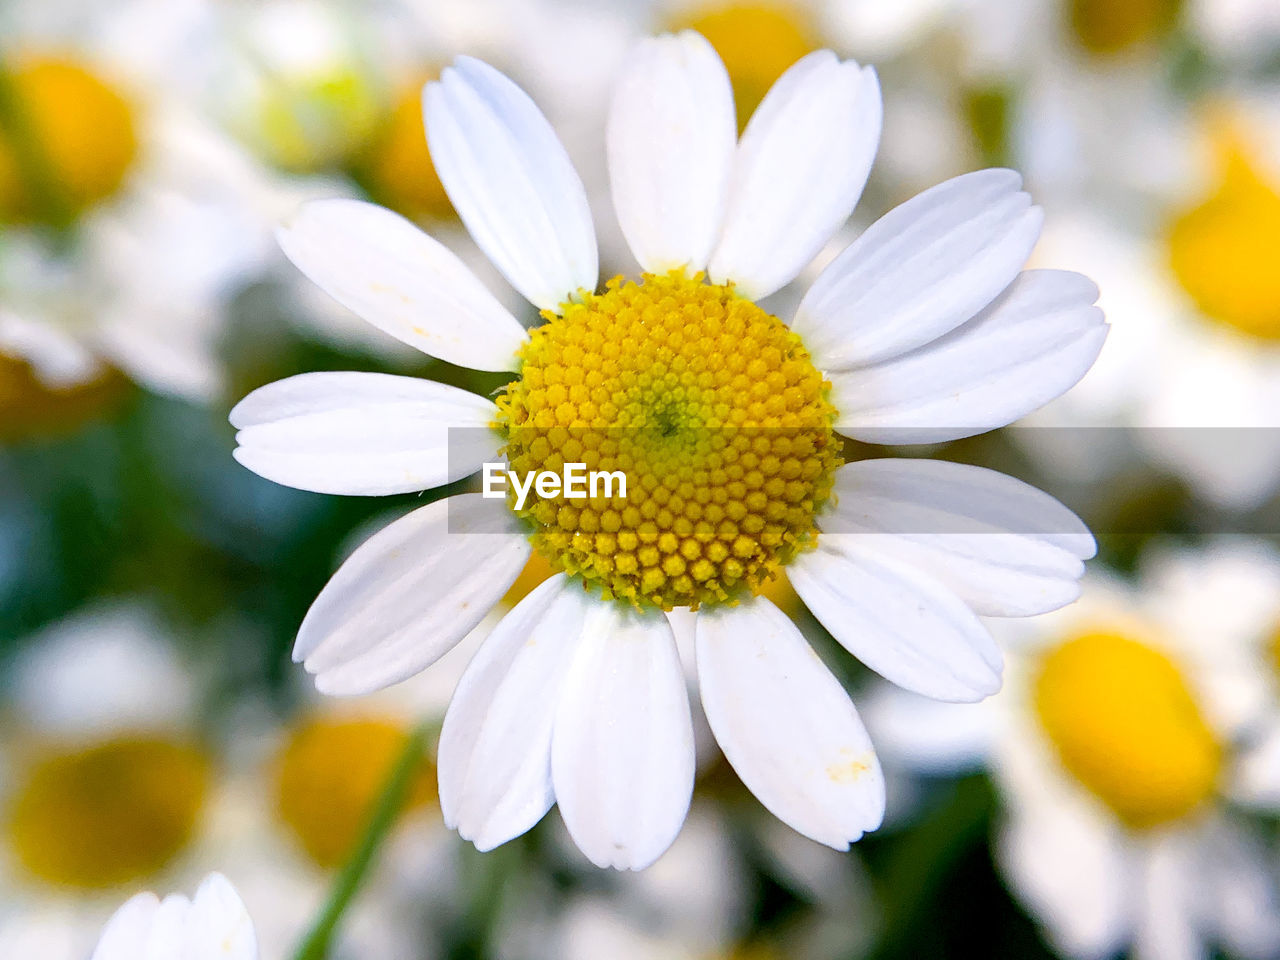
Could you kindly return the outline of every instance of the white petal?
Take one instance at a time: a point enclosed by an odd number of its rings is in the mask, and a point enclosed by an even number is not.
[[[880,218],[834,260],[815,281],[799,305],[792,325],[821,369],[833,370],[879,362],[932,341],[973,317],[1011,283],[1025,263],[1039,235],[1044,214],[1021,189],[1021,177],[1011,170],[989,169],[956,177],[921,193]]]
[[[457,388],[419,378],[372,373],[318,372],[298,375],[257,389],[233,408],[229,419],[239,429],[234,457],[243,465],[267,479],[301,489],[333,494],[380,495],[418,491],[447,484],[475,472],[486,459],[497,459],[500,440],[490,428],[498,410],[491,401]]]
[[[736,144],[736,126],[732,90],[726,69],[707,39],[688,29],[675,36],[667,35],[640,41],[624,69],[612,101],[607,132],[608,161],[614,205],[623,234],[643,270],[658,273],[686,265],[691,273],[703,269],[720,235]]]
[[[1139,898],[1131,956],[1136,960],[1207,960],[1213,955],[1207,942],[1211,934],[1203,910],[1205,903],[1205,877],[1191,837],[1176,831],[1150,838],[1144,853],[1141,875],[1135,884]]]
[[[441,808],[446,823],[485,852],[531,829],[554,803],[551,775],[552,732],[561,683],[582,638],[582,628],[589,601],[581,587],[560,574],[542,583],[505,616],[484,642],[460,680],[444,720],[437,757]]]
[[[149,936],[152,922],[159,905],[159,899],[152,893],[140,893],[127,901],[114,913],[105,926],[91,960],[137,960],[142,954]]]
[[[816,549],[803,553],[786,571],[799,596],[828,631],[852,654],[887,679],[907,689],[942,701],[975,702],[1000,689],[1002,662],[1000,651],[985,627],[959,598],[936,580],[901,561],[877,554],[864,537],[820,534]]]
[[[168,960],[190,954],[188,937],[193,911],[191,901],[183,895],[171,894],[162,899],[152,920],[145,950],[141,954],[138,960]]]
[[[1002,473],[974,466],[933,460],[877,459],[849,463],[838,469],[834,485],[836,508],[822,523],[823,537],[856,536],[877,552],[908,562],[952,590],[980,616],[1028,616],[1052,611],[1078,598],[1085,559],[1094,555],[1097,545],[1082,521],[1053,497]]]
[[[474,369],[494,371],[515,370],[516,352],[528,337],[523,327],[488,291],[455,254],[402,217],[375,205],[347,199],[328,199],[303,204],[292,221],[278,232],[279,243],[290,261],[333,298],[382,331],[434,357]]]
[[[1015,809],[999,832],[995,852],[1012,890],[1047,928],[1053,942],[1065,956],[1101,960],[1112,957],[1129,939],[1134,911],[1135,867],[1114,821],[1105,821],[1074,804],[1060,805],[1048,802],[1031,804]]]
[[[207,876],[201,884],[192,902],[188,935],[192,960],[256,960],[258,952],[252,921],[244,904],[230,882],[220,874],[214,873]]]
[[[565,824],[578,847],[596,866],[641,870],[659,857],[672,844],[687,814],[692,795],[695,766],[693,734],[687,690],[671,628],[662,613],[641,614],[612,602],[592,602],[583,627],[583,639],[562,687],[552,743],[552,769],[555,792]]]
[[[849,695],[813,651],[790,619],[763,596],[736,606],[700,612],[697,623],[697,662],[703,707],[718,743],[741,780],[775,816],[811,839],[840,850],[881,824],[886,792],[879,762]]]
[[[880,88],[875,71],[851,61],[841,62],[831,51],[818,51],[801,59],[779,78],[752,117],[742,137],[736,157],[723,235],[709,263],[709,274],[715,282],[733,281],[743,296],[758,300],[791,281],[849,217],[865,185],[879,142],[882,111]]]
[[[1035,270],[1022,273],[983,313],[937,340],[907,354],[870,366],[828,373],[832,384],[831,400],[838,410],[836,429],[847,436],[872,443],[934,443],[975,435],[1011,423],[1064,393],[1087,372],[1100,351],[1108,329],[1100,310],[1092,305],[1099,293],[1093,283],[1081,275],[1063,271]]]
[[[496,69],[474,58],[461,56],[424,90],[424,115],[431,155],[437,172],[457,212],[480,248],[519,292],[540,309],[555,309],[580,289],[594,290],[598,276],[596,240],[585,190],[567,154],[547,120],[524,91]]]
[[[464,494],[424,506],[400,518],[362,544],[335,573],[310,608],[300,628],[292,656],[315,675],[318,691],[341,695],[368,693],[403,680],[432,664],[478,624],[514,582],[529,557],[530,546],[503,500],[482,498],[479,494]]]

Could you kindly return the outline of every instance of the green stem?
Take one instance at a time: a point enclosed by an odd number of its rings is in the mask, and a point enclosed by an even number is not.
[[[413,730],[385,783],[360,842],[335,879],[326,904],[295,953],[294,960],[323,960],[327,957],[333,935],[371,867],[382,844],[389,833],[407,797],[430,737],[436,728],[436,722],[424,722]]]
[[[59,231],[66,231],[74,222],[74,214],[57,181],[34,124],[22,100],[21,92],[7,64],[0,57],[0,133],[6,134],[18,169],[19,183],[29,191],[32,203],[32,212],[38,221],[48,224]]]

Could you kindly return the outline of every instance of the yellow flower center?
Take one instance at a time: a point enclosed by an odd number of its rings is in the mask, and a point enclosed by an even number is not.
[[[0,222],[28,222],[49,216],[53,204],[71,216],[114,194],[122,184],[139,150],[134,117],[128,102],[116,89],[74,62],[50,57],[22,60],[8,77],[12,103],[0,115]],[[56,198],[41,197],[42,191],[56,193]]]
[[[664,276],[645,274],[639,282],[614,278],[602,294],[585,294],[535,330],[522,352],[521,376],[500,396],[497,428],[504,434],[510,471],[519,479],[545,471],[563,475],[565,463],[582,463],[587,472],[620,472],[626,476],[625,497],[616,483],[608,496],[602,480],[590,497],[545,496],[533,486],[521,508],[512,488],[508,502],[532,526],[531,542],[555,569],[577,575],[604,597],[664,608],[735,600],[742,592],[756,593],[815,536],[815,514],[828,497],[840,457],[826,383],[796,335],[778,319],[725,287],[676,271]]]
[[[398,723],[382,719],[348,718],[312,718],[294,731],[277,759],[276,804],[278,815],[308,856],[320,867],[331,868],[343,863],[356,844],[391,771],[410,736]],[[407,807],[422,807],[434,798],[434,772],[424,764],[414,781]]]
[[[1110,54],[1119,52],[1148,41],[1158,40],[1176,24],[1182,5],[1182,0],[1069,0],[1068,6],[1070,26],[1079,44],[1085,49],[1095,54]]]
[[[1179,283],[1207,316],[1248,335],[1270,341],[1280,341],[1280,239],[1280,184],[1268,181],[1257,169],[1240,140],[1229,135],[1219,145],[1220,179],[1213,193],[1201,203],[1175,217],[1168,237],[1170,264]]]
[[[346,168],[354,163],[384,117],[385,104],[375,84],[355,67],[336,66],[326,71],[310,71],[297,76],[272,75],[255,109],[249,111],[247,128],[243,133],[268,162],[286,171],[301,174],[323,173]]]
[[[1132,828],[1156,827],[1190,814],[1213,794],[1222,765],[1223,747],[1206,721],[1181,671],[1168,657],[1149,646],[1118,633],[1100,631],[1083,634],[1060,645],[1044,658],[1034,683],[1034,706],[1041,724],[1066,770]]]
[[[210,770],[205,756],[188,744],[141,736],[111,740],[83,749],[47,756],[36,762],[14,796],[9,819],[10,836],[17,859],[34,876],[53,884],[90,889],[142,882],[170,863],[192,838],[206,797]]]
[[[796,61],[821,46],[817,29],[808,10],[795,2],[761,2],[727,3],[700,8],[673,25],[675,29],[690,28],[702,34],[713,46],[724,62],[732,83],[740,131],[774,82]]]
[[[125,396],[128,382],[120,373],[109,368],[89,382],[55,390],[43,384],[27,362],[0,354],[0,442],[20,441],[33,437],[59,433],[73,429],[111,410]]]
[[[405,90],[384,122],[369,151],[360,166],[359,174],[372,198],[412,219],[451,219],[455,216],[453,208],[435,170],[427,147],[421,101],[422,83],[415,83]]]

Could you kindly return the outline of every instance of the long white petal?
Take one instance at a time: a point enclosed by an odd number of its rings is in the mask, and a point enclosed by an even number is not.
[[[859,537],[820,535],[817,548],[805,553],[786,569],[790,580],[803,601],[829,632],[854,656],[892,682],[923,695],[951,702],[973,702],[995,693],[1001,686],[1002,656],[993,638],[963,601],[936,580],[901,561],[877,554],[872,546]]]
[[[498,411],[491,401],[457,388],[419,378],[372,373],[318,372],[299,375],[258,388],[233,408],[229,420],[239,429],[234,457],[243,465],[267,479],[301,489],[333,494],[378,495],[419,491],[447,484],[475,472],[486,459],[497,459],[500,441],[490,427]]]
[[[1048,612],[1078,598],[1085,560],[1097,551],[1094,539],[1080,519],[1052,496],[1011,477],[980,467],[934,460],[876,459],[848,463],[837,471],[834,486],[836,508],[822,523],[824,539],[855,537],[877,552],[912,564],[953,591],[981,616],[1026,616]]]
[[[849,695],[813,651],[790,619],[763,596],[738,605],[700,612],[697,621],[697,662],[702,703],[715,737],[740,779],[776,817],[811,839],[840,850],[881,824],[885,802],[884,780],[874,750]]]
[[[310,608],[300,627],[293,654],[315,678],[318,691],[342,695],[367,693],[403,680],[429,666],[475,627],[514,582],[528,558],[530,546],[504,501],[465,494],[426,505],[400,518],[362,544],[335,573]]]
[[[640,870],[655,861],[673,842],[686,816],[692,796],[695,766],[693,733],[687,690],[671,627],[662,613],[640,614],[612,602],[591,604],[583,629],[583,639],[562,687],[552,743],[552,773],[556,797],[566,826],[578,847],[596,866]]]
[[[865,185],[879,142],[882,114],[881,92],[875,71],[851,61],[841,62],[831,51],[818,51],[801,59],[779,78],[752,117],[742,137],[736,157],[723,235],[709,262],[709,276],[716,282],[732,281],[743,296],[758,300],[793,280],[850,215]]]
[[[1021,177],[1012,170],[989,169],[956,177],[921,193],[880,218],[834,260],[815,281],[799,305],[791,327],[800,334],[820,369],[831,370],[867,365],[893,357],[930,342],[973,317],[1011,283],[1025,263],[1039,235],[1044,214],[1021,189]]]
[[[437,172],[457,212],[480,248],[519,292],[540,309],[554,309],[580,289],[595,290],[598,273],[596,240],[585,189],[565,150],[545,117],[525,92],[503,74],[480,60],[462,55],[424,90],[424,116],[431,155]]]
[[[726,69],[707,39],[688,29],[675,36],[667,35],[640,41],[624,69],[612,99],[607,132],[608,161],[614,205],[623,234],[643,270],[659,273],[686,265],[691,273],[704,268],[720,235],[736,144],[736,126],[732,90]]]
[[[445,822],[484,852],[528,831],[554,803],[551,773],[552,732],[562,680],[582,639],[582,628],[589,601],[580,587],[560,574],[539,585],[502,619],[485,641],[461,678],[445,717],[437,755],[441,807]]]
[[[974,435],[1012,423],[1067,391],[1089,370],[1101,349],[1109,329],[1100,310],[1092,305],[1099,295],[1096,286],[1084,276],[1064,271],[1035,270],[1022,273],[995,302],[973,319],[930,344],[878,364],[828,373],[837,414],[836,429],[847,436],[872,443],[935,443]]]
[[[304,203],[291,222],[278,231],[279,244],[292,262],[329,295],[384,332],[432,356],[473,369],[496,371],[516,369],[516,352],[527,339],[527,332],[452,252],[399,215],[375,205],[348,199],[328,199]]]

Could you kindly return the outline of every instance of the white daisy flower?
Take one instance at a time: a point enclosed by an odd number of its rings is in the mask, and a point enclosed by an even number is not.
[[[1079,603],[1013,632],[1004,691],[979,705],[940,705],[885,688],[867,704],[868,723],[888,764],[933,774],[990,764],[1006,810],[998,838],[997,857],[1011,890],[1041,920],[1055,946],[1066,956],[1083,960],[1113,956],[1128,946],[1138,958],[1200,958],[1215,945],[1239,957],[1272,957],[1280,949],[1279,892],[1264,842],[1230,806],[1235,802],[1276,810],[1273,734],[1278,719],[1274,639],[1280,619],[1280,558],[1262,544],[1222,542],[1204,550],[1159,551],[1148,559],[1136,588],[1095,577]],[[940,724],[956,732],[945,745],[934,735]]]
[[[120,907],[107,924],[91,960],[118,960],[198,958],[202,960],[257,960],[258,952],[252,921],[235,888],[220,874],[214,873],[205,878],[192,899],[174,893],[161,900],[151,893],[138,894]]]
[[[304,374],[257,390],[232,410],[240,462],[271,480],[326,493],[389,494],[442,486],[504,457],[517,475],[561,468],[570,456],[629,473],[629,490],[575,502],[537,490],[527,503],[465,494],[415,510],[360,546],[325,587],[302,624],[294,654],[328,694],[363,694],[416,674],[444,654],[500,600],[536,548],[558,569],[496,626],[462,678],[446,717],[438,757],[445,820],[484,850],[529,830],[556,802],[575,842],[596,865],[641,869],[670,846],[687,812],[695,773],[690,709],[668,610],[697,608],[695,645],[703,709],[730,763],[768,808],[803,834],[841,850],[880,822],[884,804],[879,766],[850,698],[785,615],[759,593],[781,569],[832,635],[873,669],[910,688],[942,699],[979,700],[1000,687],[1000,651],[973,612],[1019,617],[1070,603],[1094,541],[1076,517],[1047,495],[991,471],[943,462],[875,460],[839,466],[839,433],[872,442],[934,442],[1002,427],[1069,388],[1094,361],[1107,331],[1090,280],[1054,270],[1020,273],[1041,223],[1015,172],[986,170],[946,182],[885,215],[849,246],[813,284],[789,327],[753,303],[790,282],[851,213],[879,140],[880,94],[875,72],[822,50],[798,61],[772,88],[737,142],[732,95],[723,65],[703,38],[691,32],[642,41],[622,75],[607,130],[616,214],[644,274],[597,292],[597,255],[584,190],[551,128],[526,94],[493,67],[463,56],[424,92],[426,127],[437,170],[465,226],[502,273],[547,319],[527,332],[446,248],[383,208],[344,200],[307,205],[280,235],[286,254],[322,287],[384,331],[439,358],[483,370],[519,370],[497,403],[428,381],[355,373]]]

